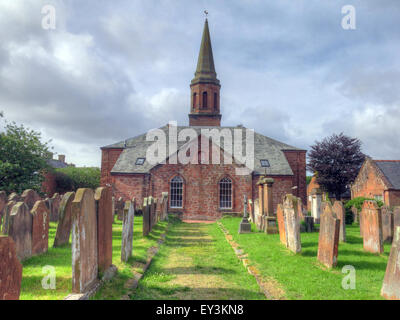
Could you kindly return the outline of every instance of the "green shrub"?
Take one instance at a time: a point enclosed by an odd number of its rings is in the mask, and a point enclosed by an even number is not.
[[[353,214],[351,210],[354,205],[356,207],[358,212],[361,212],[364,201],[368,200],[372,200],[376,201],[379,207],[381,207],[385,204],[380,200],[376,200],[371,198],[360,197],[356,197],[346,202],[344,206],[345,206],[346,214],[346,224],[352,224],[353,222]]]
[[[95,167],[67,167],[67,168],[56,169],[56,176],[57,192],[64,192],[73,190],[77,190],[79,188],[88,188],[95,189],[100,186],[100,180],[101,172],[99,168]]]

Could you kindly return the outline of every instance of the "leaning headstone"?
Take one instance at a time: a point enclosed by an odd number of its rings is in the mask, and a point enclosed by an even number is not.
[[[277,207],[277,214],[278,226],[280,238],[280,242],[286,246],[287,246],[287,242],[285,226],[284,210],[283,209],[282,204],[278,204]]]
[[[324,265],[329,268],[335,267],[337,263],[338,249],[339,238],[340,230],[340,220],[336,216],[329,202],[325,206],[324,211],[321,215],[320,220],[320,226],[318,248],[318,260]]]
[[[134,219],[135,207],[135,198],[131,201],[126,201],[125,203],[123,221],[122,239],[121,254],[121,261],[126,262],[132,256],[133,234]]]
[[[342,202],[340,201],[335,201],[333,205],[332,209],[337,219],[338,218],[340,221],[340,226],[339,241],[344,242],[346,242],[346,223],[345,218],[346,214],[345,209]]]
[[[381,207],[382,225],[382,232],[383,242],[391,244],[393,239],[393,229],[394,231],[393,225],[394,227],[393,218],[393,214],[387,207],[383,207],[382,209]]]
[[[16,247],[16,252],[18,257],[21,261],[32,256],[32,216],[28,207],[24,202],[19,202],[13,206],[9,219],[8,231],[8,235],[14,240]]]
[[[46,205],[45,201],[40,200],[36,202],[31,211],[32,217],[32,255],[38,255],[47,252],[48,248],[49,219],[49,210]]]
[[[300,225],[297,210],[298,209],[297,200],[293,195],[289,194],[285,197],[283,206],[285,222],[286,238],[287,246],[292,252],[297,253],[301,252],[300,228]]]
[[[31,211],[37,201],[41,200],[41,199],[38,193],[35,191],[31,189],[28,189],[24,191],[21,196],[21,201],[25,203],[28,207]]]
[[[96,205],[97,222],[98,228],[97,227],[98,241],[98,264],[99,272],[104,272],[109,269],[112,263],[112,225],[113,221],[112,204],[112,191],[110,187],[100,187],[96,189],[95,195]]]
[[[72,283],[72,293],[84,293],[91,289],[97,282],[98,270],[97,247],[97,224],[94,194],[92,189],[82,188],[77,190],[76,195],[72,203]]]
[[[53,247],[59,247],[69,243],[70,236],[72,224],[72,203],[75,196],[75,192],[68,192],[63,195],[60,205],[59,210],[59,221],[57,227],[56,235],[54,241]]]
[[[382,224],[382,219],[380,210],[376,202],[371,200],[366,200],[363,204],[361,216],[362,216],[363,234],[363,246],[365,251],[373,253],[382,253],[384,248],[383,247]]]
[[[148,198],[144,198],[143,207],[143,236],[147,236],[149,234],[150,230],[150,205],[149,200]]]
[[[16,251],[16,247],[14,241],[9,237],[0,235],[0,300],[18,300],[20,294],[22,275],[22,266],[20,262],[17,257]]]
[[[385,275],[381,291],[381,295],[387,299],[394,300],[400,300],[400,256],[399,252],[400,248],[400,227],[396,227],[388,261]]]
[[[50,221],[53,222],[58,222],[59,218],[59,209],[61,201],[61,196],[57,193],[55,193],[51,199],[50,204]]]

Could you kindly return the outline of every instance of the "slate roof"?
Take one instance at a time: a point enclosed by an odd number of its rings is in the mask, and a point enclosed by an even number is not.
[[[400,160],[391,160],[393,161],[387,160],[375,160],[374,162],[384,175],[391,184],[394,189],[400,189]]]
[[[49,159],[47,160],[46,160],[48,164],[52,167],[57,169],[62,168],[68,167],[69,166],[65,163],[61,161],[54,159]]]
[[[253,174],[265,174],[265,168],[261,168],[260,159],[269,159],[270,166],[267,170],[268,175],[293,175],[293,172],[282,150],[288,150],[301,151],[301,149],[285,144],[255,132],[254,135],[255,144],[254,149],[255,161]],[[146,158],[146,150],[155,142],[151,141],[146,141],[146,134],[145,134],[103,147],[101,149],[124,148],[110,173],[147,173],[155,166],[145,161],[144,165],[136,165],[136,158]],[[194,128],[199,136],[201,129],[228,129],[232,131],[234,129],[242,129],[242,149],[245,154],[246,127],[213,127],[177,126],[178,135],[181,130],[188,128]],[[160,128],[166,134],[168,146],[168,125]],[[178,142],[178,149],[180,149],[187,142]]]

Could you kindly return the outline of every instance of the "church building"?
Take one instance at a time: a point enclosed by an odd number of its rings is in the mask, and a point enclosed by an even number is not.
[[[285,194],[291,193],[300,198],[306,205],[306,151],[275,140],[254,131],[254,156],[250,167],[233,156],[231,163],[211,161],[211,152],[205,153],[201,142],[205,140],[201,130],[221,130],[232,133],[232,138],[238,131],[242,131],[242,150],[245,151],[247,129],[241,125],[221,127],[220,84],[216,74],[208,23],[206,18],[195,76],[190,84],[191,100],[189,111],[189,126],[175,126],[178,134],[186,129],[193,129],[196,133],[196,137],[190,141],[177,141],[177,148],[180,152],[191,143],[197,143],[199,163],[178,163],[171,161],[171,155],[168,151],[164,160],[153,164],[147,157],[148,148],[155,142],[146,140],[146,133],[106,146],[102,147],[101,185],[111,185],[116,198],[121,197],[125,200],[135,198],[138,204],[142,204],[144,198],[150,196],[160,199],[164,191],[169,193],[169,212],[181,213],[183,219],[216,220],[227,212],[236,213],[243,212],[244,195],[255,203],[259,196],[257,183],[263,175],[273,179],[273,206],[274,210]],[[210,144],[208,150],[218,150],[220,157],[227,152],[223,143],[207,140]],[[172,125],[168,124],[158,129],[165,131],[166,143],[170,147],[169,131]],[[247,174],[237,174],[237,169],[247,167]]]

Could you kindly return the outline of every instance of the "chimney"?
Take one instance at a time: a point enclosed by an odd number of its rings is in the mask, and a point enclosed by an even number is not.
[[[64,163],[65,163],[65,155],[58,155],[58,160]]]

